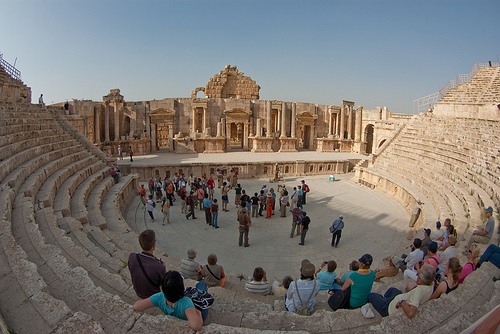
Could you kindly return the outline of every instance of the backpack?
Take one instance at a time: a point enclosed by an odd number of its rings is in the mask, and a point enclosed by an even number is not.
[[[303,303],[299,293],[299,290],[297,285],[297,281],[295,281],[296,291],[300,302],[301,302],[302,305],[298,310],[295,304],[294,298],[292,298],[293,304],[294,304],[295,312],[296,314],[305,316],[309,316],[310,314],[308,307],[309,302],[313,296],[316,285],[316,280],[314,280],[314,283],[312,291],[308,299],[305,304]]]

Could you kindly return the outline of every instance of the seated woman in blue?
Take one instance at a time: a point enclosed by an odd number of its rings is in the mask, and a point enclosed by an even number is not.
[[[333,289],[334,290],[341,290],[341,286],[335,283],[335,281],[337,274],[333,271],[335,271],[337,267],[337,262],[333,261],[326,261],[321,264],[315,273],[317,279],[320,284],[320,291]],[[327,271],[321,271],[325,266],[327,267]]]
[[[134,311],[144,311],[144,310],[154,306],[158,307],[167,315],[171,315],[180,319],[188,320],[189,326],[196,331],[200,331],[203,324],[203,320],[201,312],[196,309],[192,301],[189,297],[184,297],[184,284],[183,279],[179,272],[175,271],[168,271],[164,277],[162,284],[162,292],[157,293],[147,298],[136,301],[133,306]],[[207,291],[203,281],[197,288]]]

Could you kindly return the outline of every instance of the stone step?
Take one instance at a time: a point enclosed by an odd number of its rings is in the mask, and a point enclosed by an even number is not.
[[[23,151],[16,153],[0,162],[0,180],[4,180],[8,174],[9,174],[19,166],[28,161],[34,158],[56,150],[76,145],[76,143],[68,138],[67,139],[60,141],[48,143],[33,147],[27,148]]]
[[[72,197],[70,206],[71,208],[72,216],[83,223],[87,223],[89,222],[88,218],[87,201],[89,195],[96,185],[109,174],[109,167],[102,163],[91,165],[88,169],[81,171],[79,175],[77,176],[79,184]]]

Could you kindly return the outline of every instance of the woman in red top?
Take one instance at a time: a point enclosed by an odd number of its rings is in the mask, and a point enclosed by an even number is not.
[[[273,209],[274,200],[271,193],[269,193],[267,198],[266,201],[266,217],[264,218],[271,218]]]

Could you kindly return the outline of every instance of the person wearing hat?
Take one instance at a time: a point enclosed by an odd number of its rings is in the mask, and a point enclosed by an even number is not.
[[[238,227],[239,231],[239,246],[242,246],[243,242],[243,237],[244,239],[244,247],[248,247],[249,245],[248,240],[249,228],[251,225],[251,220],[247,212],[247,211],[246,207],[242,207],[238,214],[237,221],[238,219],[239,225]]]
[[[308,260],[306,259],[302,261],[300,279],[293,282],[290,285],[286,295],[285,307],[290,312],[295,312],[303,306],[307,305],[309,313],[313,312],[316,302],[315,298],[319,291],[320,286],[314,278],[315,270],[315,266]]]
[[[493,209],[490,205],[485,211],[485,213],[487,220],[485,227],[479,231],[474,231],[467,245],[466,249],[469,249],[472,243],[476,243],[487,244],[489,243],[493,233],[495,224],[494,218],[492,215]],[[463,252],[466,253],[466,251]]]
[[[376,276],[375,272],[370,269],[370,267],[373,262],[373,257],[369,254],[364,254],[359,260],[359,268],[357,272],[351,274],[342,287],[342,291],[346,294],[346,293],[350,294],[349,300],[339,306],[338,304],[336,305],[338,294],[334,294],[329,298],[328,303],[334,310],[341,308],[358,308],[364,305],[368,302],[368,296],[370,293]],[[345,291],[350,290],[350,293]]]
[[[414,270],[412,270],[408,269],[404,271],[404,278],[410,278],[416,281],[418,276],[418,273],[423,265],[431,265],[437,272],[437,268],[439,263],[439,256],[437,253],[438,246],[436,242],[432,241],[428,247],[428,250],[430,254],[430,256],[425,262],[421,261],[420,261],[415,265]]]
[[[197,255],[197,251],[193,249],[189,249],[187,253],[189,259],[184,259],[181,261],[180,270],[181,275],[186,279],[199,280],[203,277],[203,270],[200,264],[194,261]]]
[[[332,237],[331,246],[337,248],[341,237],[342,229],[344,228],[343,215],[340,215],[339,218],[334,221],[330,229],[332,234]]]
[[[415,225],[420,215],[422,208],[423,202],[419,199],[417,199],[412,210],[412,215],[409,222],[409,226],[412,227]]]
[[[305,211],[302,211],[301,214],[302,219],[301,220],[301,243],[300,241],[299,245],[304,245],[305,238],[308,230],[309,229],[309,225],[311,221],[309,217],[307,215]]]
[[[376,276],[375,278],[375,282],[380,282],[380,279],[384,277],[391,277],[396,276],[399,272],[399,258],[395,256],[389,256],[383,259],[385,266],[385,267],[381,269],[375,269]]]

